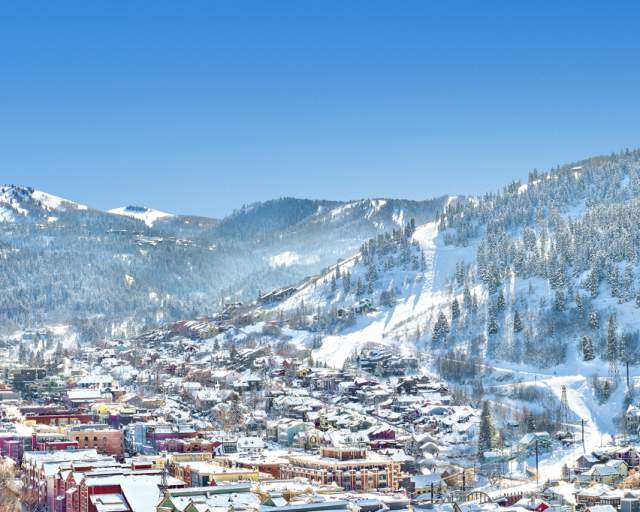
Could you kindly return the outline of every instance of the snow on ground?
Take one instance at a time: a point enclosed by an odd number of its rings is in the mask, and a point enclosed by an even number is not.
[[[278,254],[269,257],[269,265],[273,268],[281,267],[285,267],[293,265],[299,262],[300,258],[299,254],[293,251],[285,251]]]
[[[445,288],[455,269],[456,263],[463,260],[468,263],[473,260],[477,246],[460,247],[444,245],[443,238],[438,232],[437,223],[431,222],[417,228],[414,237],[424,250],[427,267],[422,277],[406,289],[393,307],[357,317],[355,324],[337,334],[325,337],[321,348],[314,351],[313,357],[335,367],[341,367],[346,359],[356,350],[371,342],[381,344],[394,346],[402,352],[408,352],[411,348],[406,341],[397,341],[394,331],[406,329],[410,332],[416,329],[418,319],[437,314],[438,309],[450,300]],[[308,286],[303,299],[307,305],[314,304],[313,287]],[[291,307],[301,298],[296,294],[285,307]],[[401,282],[402,273],[398,272],[397,282]],[[349,260],[345,260],[344,266],[349,267]]]
[[[87,206],[44,192],[38,190],[34,190],[32,194],[33,198],[41,203],[49,209],[53,210],[63,208],[66,206],[72,206],[80,210],[86,210]]]
[[[153,209],[139,206],[127,206],[108,210],[108,212],[114,214],[128,217],[143,221],[147,226],[152,227],[157,220],[172,217],[175,215]]]

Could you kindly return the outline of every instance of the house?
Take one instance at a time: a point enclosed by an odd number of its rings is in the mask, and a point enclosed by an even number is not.
[[[599,459],[595,455],[591,454],[582,454],[576,461],[576,466],[579,471],[585,471],[591,468],[595,464],[599,462]]]
[[[625,413],[624,420],[625,418],[625,427],[627,432],[638,435],[640,427],[640,407],[633,405],[629,405]]]
[[[601,497],[612,491],[612,489],[609,485],[603,484],[592,484],[591,486],[578,488],[575,493],[575,501],[578,506],[585,507],[596,505],[600,503]]]
[[[441,494],[445,491],[447,487],[445,482],[440,475],[433,473],[429,473],[427,474],[413,475],[403,482],[403,486],[409,493],[413,497],[429,493],[429,496],[432,492]]]
[[[545,432],[535,432],[526,434],[522,437],[518,443],[521,450],[533,450],[537,447],[539,451],[543,450],[547,450],[551,448],[552,443],[552,439],[549,433]]]
[[[197,487],[190,487],[169,490],[157,507],[156,512],[209,512],[227,509],[235,511],[253,511],[258,509],[259,505],[258,496],[252,492],[249,484],[242,483],[213,486]]]
[[[585,508],[585,512],[617,512],[617,509],[611,505],[607,504],[603,505],[597,505]]]
[[[237,453],[256,454],[260,454],[267,446],[265,442],[261,438],[253,436],[249,437],[244,436],[237,439]]]
[[[628,467],[624,461],[616,459],[613,459],[603,464],[601,463],[595,464],[588,470],[577,476],[579,481],[588,482],[588,481],[607,484],[612,484],[621,480],[627,476],[628,471]]]
[[[631,447],[624,447],[614,451],[612,455],[613,458],[624,461],[628,467],[635,467],[640,465],[640,454],[635,448]]]

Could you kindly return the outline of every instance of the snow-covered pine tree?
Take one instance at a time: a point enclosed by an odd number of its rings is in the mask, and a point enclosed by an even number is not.
[[[452,321],[458,319],[460,315],[460,307],[457,298],[454,298],[451,304],[451,313]]]
[[[517,309],[514,311],[513,322],[513,331],[514,333],[518,333],[522,331],[523,327],[520,315],[518,310]]]
[[[488,336],[492,336],[498,333],[499,328],[496,315],[496,311],[494,307],[490,306],[488,310],[487,321],[487,332]]]
[[[469,286],[465,286],[463,293],[463,305],[464,309],[468,312],[470,312],[472,308],[472,299],[470,291],[468,287]]]
[[[581,343],[583,356],[583,361],[590,361],[595,359],[595,355],[593,343],[593,340],[591,336],[586,335],[582,337]]]
[[[491,415],[490,403],[486,400],[483,402],[478,435],[478,455],[482,460],[484,457],[484,453],[493,449],[496,436],[496,432]]]
[[[496,301],[496,309],[497,313],[501,313],[505,310],[506,304],[506,303],[504,295],[502,288],[498,291],[498,293]]]
[[[446,346],[447,338],[449,331],[449,324],[446,317],[442,311],[439,314],[435,324],[434,325],[432,335],[432,341],[436,343],[441,343]]]
[[[555,291],[554,308],[557,312],[564,312],[566,308],[566,301],[564,293],[561,289],[559,289]]]
[[[342,280],[343,288],[344,293],[347,294],[350,292],[351,286],[351,275],[349,271],[345,271],[342,276]]]

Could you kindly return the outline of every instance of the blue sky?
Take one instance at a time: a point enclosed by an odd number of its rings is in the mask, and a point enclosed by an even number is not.
[[[2,2],[0,8],[0,182],[29,185],[101,208],[141,204],[173,212],[223,216],[242,204],[283,196],[340,199],[383,196],[420,199],[447,193],[471,194],[493,190],[536,167],[542,169],[591,155],[640,146],[640,2],[542,2],[318,1],[123,1]]]

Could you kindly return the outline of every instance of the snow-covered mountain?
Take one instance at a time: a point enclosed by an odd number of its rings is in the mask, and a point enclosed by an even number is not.
[[[626,151],[531,173],[527,183],[513,182],[500,191],[479,197],[445,197],[427,201],[372,199],[344,202],[285,198],[246,206],[223,220],[158,215],[142,208],[133,216],[102,212],[30,189],[3,186],[0,198],[0,252],[2,259],[0,314],[7,325],[26,325],[56,319],[80,325],[87,336],[95,337],[104,327],[135,318],[136,326],[212,312],[225,300],[261,296],[253,311],[255,323],[244,330],[256,332],[267,322],[278,323],[290,342],[313,350],[313,358],[338,367],[370,344],[391,346],[396,351],[417,354],[423,366],[431,366],[466,392],[477,393],[488,386],[505,407],[522,407],[523,395],[542,418],[556,414],[563,389],[571,399],[572,415],[586,420],[590,438],[614,430],[623,405],[631,400],[640,375],[640,227],[640,151]]]
[[[111,209],[107,212],[119,215],[121,215],[140,220],[150,227],[152,227],[155,222],[160,219],[165,219],[173,217],[175,215],[150,208],[139,206],[134,206],[130,205],[128,206]]]
[[[164,214],[151,208],[128,207],[105,212],[28,188],[5,185],[0,196],[0,250],[3,266],[0,283],[5,291],[0,298],[0,317],[8,329],[40,325],[51,321],[72,323],[93,336],[115,325],[130,325],[130,329],[200,313],[216,311],[224,297],[254,298],[259,291],[281,286],[317,272],[337,258],[350,254],[367,238],[383,231],[383,223],[393,222],[392,215],[402,216],[405,202],[395,200],[395,209],[359,219],[354,215],[347,220],[340,217],[318,224],[319,212],[329,204],[334,208],[345,203],[282,199],[248,207],[222,221],[202,217]],[[406,202],[406,207],[423,218],[434,218],[444,205],[444,198],[420,203]],[[266,236],[242,237],[241,230],[254,233],[262,231]]]
[[[31,218],[36,218],[51,217],[48,219],[51,223],[55,221],[54,213],[70,210],[87,210],[86,206],[32,188],[28,188],[9,185],[0,186],[0,222],[14,222]]]
[[[265,295],[256,312],[257,322],[274,321],[283,323],[289,338],[302,347],[313,348],[313,358],[338,367],[371,344],[388,346],[399,352],[410,352],[422,358],[422,364],[437,369],[446,379],[473,389],[489,386],[502,402],[513,408],[523,404],[548,416],[557,414],[563,387],[570,398],[572,414],[586,421],[589,432],[614,432],[624,404],[633,399],[636,381],[640,378],[640,226],[640,152],[625,151],[611,156],[593,158],[555,168],[548,173],[532,172],[527,183],[513,182],[497,193],[448,201],[436,220],[373,238],[352,256],[335,264],[319,275],[281,291]],[[530,404],[501,393],[518,389],[523,396],[536,397]]]

